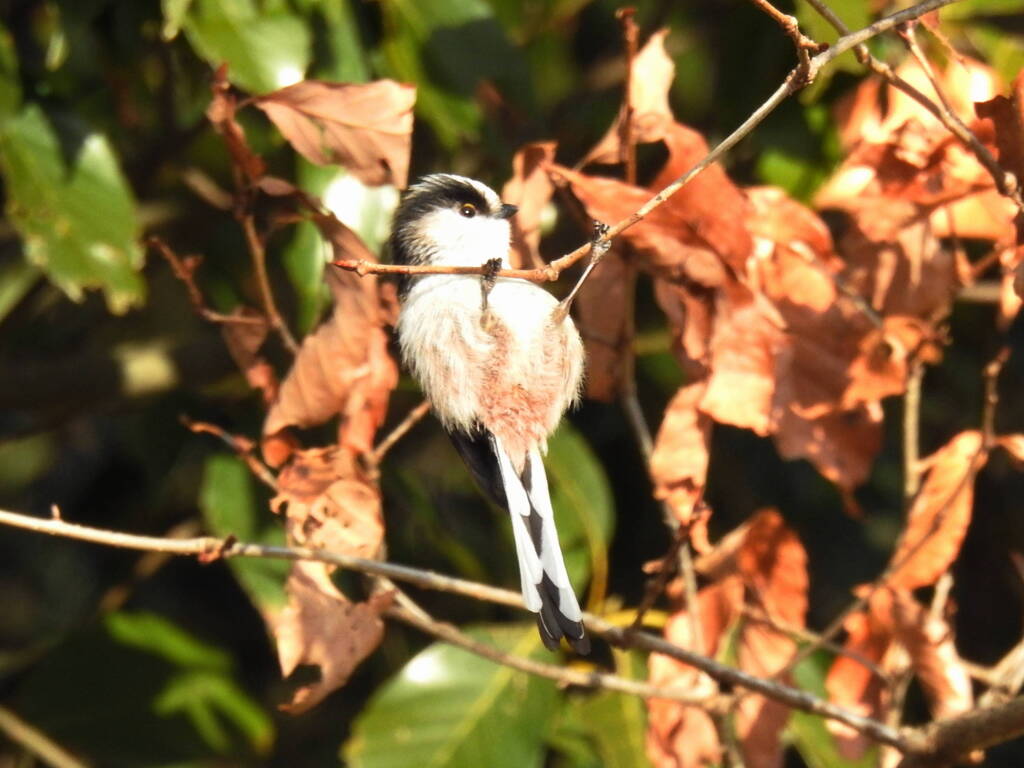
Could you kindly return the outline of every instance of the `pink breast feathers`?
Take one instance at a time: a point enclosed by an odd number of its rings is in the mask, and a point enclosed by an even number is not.
[[[492,354],[485,362],[479,397],[481,424],[500,440],[517,472],[522,472],[529,451],[536,447],[542,447],[574,395],[566,390],[573,385],[566,380],[568,348],[565,330],[548,324],[540,343],[529,344],[515,338],[501,321],[492,317],[487,329],[494,341]]]

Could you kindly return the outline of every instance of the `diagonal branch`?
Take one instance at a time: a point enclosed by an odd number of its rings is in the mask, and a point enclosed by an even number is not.
[[[829,48],[811,58],[805,72],[802,65],[793,70],[782,85],[738,127],[692,168],[669,184],[628,217],[609,227],[599,240],[610,242],[621,233],[641,221],[654,210],[659,207],[704,170],[717,161],[742,140],[784,101],[790,96],[815,80],[819,72],[840,55],[863,44],[867,40],[943,6],[948,5],[959,0],[927,0],[881,19],[862,29],[845,35]],[[368,274],[460,274],[477,275],[492,274],[496,277],[518,278],[536,282],[555,281],[563,271],[591,252],[592,243],[586,243],[542,268],[527,270],[502,270],[496,273],[486,271],[484,265],[466,266],[405,265],[378,264],[362,260],[335,260],[333,265],[364,276]]]
[[[323,562],[347,569],[406,582],[424,588],[442,591],[517,608],[523,607],[519,593],[415,568],[303,547],[269,546],[207,536],[189,539],[170,539],[129,534],[0,510],[0,523],[14,527],[116,547],[198,556],[204,559],[239,556]],[[910,748],[899,732],[874,719],[862,716],[826,701],[808,692],[753,675],[678,646],[660,637],[618,626],[599,616],[584,612],[583,620],[591,631],[613,645],[663,654],[698,668],[719,682],[761,694],[787,706],[841,722],[875,740],[906,752]]]

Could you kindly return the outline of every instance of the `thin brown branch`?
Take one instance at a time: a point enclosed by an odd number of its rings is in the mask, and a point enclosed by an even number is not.
[[[194,421],[182,415],[180,419],[184,426],[194,433],[199,434],[210,434],[219,439],[235,452],[246,464],[252,473],[267,486],[273,490],[277,490],[277,480],[270,468],[261,461],[255,454],[255,445],[252,440],[243,436],[233,435],[217,425],[206,422]]]
[[[633,138],[633,113],[632,98],[635,74],[633,70],[638,48],[638,29],[634,17],[637,9],[631,7],[617,9],[616,16],[622,26],[623,36],[626,49],[626,76],[623,100],[623,120],[620,125],[620,159],[625,165],[625,177],[627,184],[636,185],[636,150]]]
[[[158,237],[153,236],[146,239],[146,245],[157,250],[170,266],[174,275],[184,284],[190,302],[197,315],[210,322],[225,324],[261,324],[265,321],[260,317],[253,317],[242,315],[226,315],[209,309],[198,286],[195,281],[195,272],[201,262],[201,257],[193,255],[184,257],[180,257],[165,241]]]
[[[819,43],[803,34],[799,27],[798,20],[794,17],[784,13],[779,10],[767,0],[751,0],[754,4],[772,18],[792,40],[795,48],[798,60],[798,70],[807,73],[810,69],[810,52],[817,54],[826,49],[827,45]]]
[[[430,402],[425,400],[411,410],[395,428],[376,445],[368,457],[372,465],[376,466],[380,464],[387,452],[419,422],[430,411]]]
[[[936,768],[962,762],[977,762],[980,758],[979,751],[1015,738],[1024,734],[1024,697],[1019,697],[1004,704],[986,709],[974,710],[958,717],[935,722],[916,728],[903,729],[902,734],[906,741],[908,752],[897,768]]]
[[[867,40],[943,6],[951,4],[959,0],[925,0],[925,1],[883,18],[860,30],[843,36],[827,49],[811,58],[805,76],[800,67],[793,70],[782,85],[739,126],[692,168],[669,184],[628,217],[609,227],[602,239],[610,242],[624,231],[641,221],[705,169],[716,162],[744,138],[792,94],[814,81],[820,71],[840,55],[862,44]],[[370,274],[458,274],[481,275],[487,273],[485,266],[386,265],[360,260],[336,260],[332,264],[363,276]],[[591,243],[586,243],[542,268],[530,270],[501,270],[493,276],[524,279],[536,282],[555,281],[564,270],[591,252]]]
[[[523,601],[518,593],[414,568],[310,548],[262,545],[212,537],[177,540],[129,534],[0,510],[0,524],[110,546],[196,556],[206,559],[241,556],[324,562],[346,569],[395,579],[429,589],[438,590],[521,609]],[[796,688],[761,678],[678,646],[660,637],[618,626],[596,615],[583,613],[583,621],[594,634],[615,645],[663,654],[698,668],[720,683],[740,687],[763,695],[787,706],[841,722],[877,741],[905,750],[909,748],[899,733],[872,718],[864,717]]]
[[[924,371],[924,364],[918,360],[911,360],[908,374],[906,389],[903,400],[903,472],[904,508],[908,509],[920,486],[921,475],[919,449],[920,443],[920,412],[921,390]]]
[[[716,706],[714,698],[695,696],[690,688],[674,687],[661,687],[595,670],[586,670],[575,667],[558,666],[511,654],[487,643],[476,640],[448,623],[417,615],[405,608],[394,606],[385,612],[388,617],[414,627],[432,636],[500,664],[534,675],[553,680],[563,685],[570,685],[590,689],[605,689],[649,699],[654,698],[671,700],[712,709]]]
[[[8,708],[0,706],[0,732],[12,741],[53,768],[87,768],[89,764],[75,757],[37,728],[24,720]]]
[[[995,418],[999,402],[998,385],[998,380],[1003,368],[1011,353],[1010,346],[1003,346],[986,366],[983,373],[984,379],[984,398],[982,416],[982,432],[985,446],[991,448],[996,443]]]
[[[254,213],[246,208],[237,215],[243,230],[255,272],[264,312],[271,326],[278,334],[288,349],[294,354],[298,354],[299,346],[279,311],[271,288],[266,265],[266,253],[263,241],[257,232]]]
[[[889,65],[873,57],[862,41],[852,46],[859,61],[893,86],[912,98],[939,120],[953,135],[969,148],[992,178],[998,191],[1009,198],[1024,211],[1024,203],[1018,181],[1014,175],[1002,168],[989,151],[953,111],[933,78],[932,83],[943,105],[938,105],[912,85],[899,77]],[[853,37],[844,23],[822,0],[807,0],[842,36],[841,41]],[[919,13],[898,23],[896,27],[913,22],[925,13]],[[931,71],[927,64],[922,64],[927,74]],[[920,61],[925,60],[922,54]]]

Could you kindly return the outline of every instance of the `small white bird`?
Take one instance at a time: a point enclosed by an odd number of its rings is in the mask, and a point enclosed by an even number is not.
[[[580,336],[566,310],[542,287],[524,280],[473,275],[426,274],[405,277],[400,289],[401,311],[397,329],[403,359],[424,390],[445,429],[483,490],[510,514],[519,564],[524,602],[538,617],[539,632],[547,648],[556,649],[563,635],[578,653],[588,653],[590,645],[582,624],[580,607],[568,578],[557,535],[542,457],[548,436],[555,430],[565,410],[579,399],[585,356]],[[463,266],[484,264],[495,271],[509,267],[510,218],[518,209],[502,203],[497,194],[479,181],[455,175],[437,174],[422,178],[407,190],[396,212],[389,246],[395,264]]]

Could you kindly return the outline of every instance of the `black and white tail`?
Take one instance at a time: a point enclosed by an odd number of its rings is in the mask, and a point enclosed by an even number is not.
[[[538,626],[544,645],[553,651],[558,648],[563,635],[578,653],[589,654],[590,644],[581,620],[581,611],[566,570],[555,524],[544,467],[538,449],[531,449],[522,474],[516,472],[508,455],[498,439],[492,436],[491,441],[496,456],[507,507],[510,515],[518,558],[524,602],[528,609],[538,614]]]

